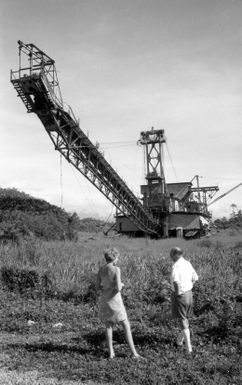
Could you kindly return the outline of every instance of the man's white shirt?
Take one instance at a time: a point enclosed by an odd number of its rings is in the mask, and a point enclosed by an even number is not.
[[[173,265],[171,275],[171,286],[173,291],[175,291],[174,284],[174,282],[176,282],[178,286],[178,295],[184,294],[186,292],[192,289],[193,287],[194,282],[198,281],[198,276],[196,272],[190,262],[186,260],[182,257],[180,257]]]

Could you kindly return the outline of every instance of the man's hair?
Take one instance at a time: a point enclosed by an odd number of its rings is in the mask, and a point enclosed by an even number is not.
[[[119,253],[117,249],[115,248],[109,248],[104,251],[104,255],[106,262],[111,262],[115,260],[119,255]]]
[[[183,250],[181,248],[177,247],[173,247],[170,252],[170,255],[172,259],[179,259],[182,254],[183,256]]]

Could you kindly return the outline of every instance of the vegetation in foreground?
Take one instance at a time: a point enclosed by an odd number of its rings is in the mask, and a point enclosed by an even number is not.
[[[92,381],[96,384],[105,383],[120,384],[239,384],[241,380],[239,369],[242,336],[241,323],[242,282],[240,276],[242,261],[242,251],[241,232],[224,232],[212,237],[187,242],[180,239],[154,240],[118,238],[106,238],[98,234],[81,233],[78,242],[66,242],[31,240],[25,240],[17,245],[11,243],[0,245],[1,259],[1,331],[3,352],[7,355],[1,364],[11,370],[25,371],[36,370],[45,377],[56,378],[56,384],[64,380],[83,382]],[[121,330],[117,328],[114,334],[116,357],[113,361],[107,360],[107,354],[104,330],[97,317],[96,293],[94,287],[95,275],[102,260],[102,250],[109,246],[119,247],[123,257],[120,262],[122,273],[122,279],[125,284],[123,296],[130,320],[137,349],[147,360],[135,362],[129,359],[129,353]],[[191,325],[194,351],[191,357],[176,348],[174,342],[177,329],[175,322],[170,319],[170,298],[169,275],[170,271],[169,250],[174,244],[182,247],[201,278],[194,289],[195,302],[194,315]]]

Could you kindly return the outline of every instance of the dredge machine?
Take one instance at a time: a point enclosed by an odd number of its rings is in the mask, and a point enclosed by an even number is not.
[[[19,67],[16,71],[11,70],[10,79],[18,95],[24,104],[28,113],[35,113],[41,121],[56,149],[116,207],[116,230],[121,233],[132,234],[148,234],[155,237],[182,236],[186,237],[200,235],[207,226],[210,215],[208,211],[208,202],[218,190],[217,186],[200,187],[198,175],[188,182],[174,183],[166,183],[162,162],[163,146],[166,140],[163,130],[152,130],[141,132],[139,143],[145,147],[146,175],[146,184],[141,186],[142,202],[137,198],[118,174],[106,160],[96,145],[92,143],[80,127],[70,107],[65,107],[63,101],[54,60],[33,44],[28,44],[18,41],[19,53]],[[194,179],[197,181],[194,187]]]

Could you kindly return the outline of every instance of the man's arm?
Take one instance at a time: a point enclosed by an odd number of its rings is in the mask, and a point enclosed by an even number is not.
[[[177,295],[178,297],[179,293],[179,287],[177,282],[173,282],[174,289],[175,295]]]
[[[171,276],[172,283],[175,295],[179,295],[179,273],[176,268],[173,267],[172,271]]]
[[[192,281],[193,285],[197,280],[198,282],[198,276],[196,272],[192,266]]]

